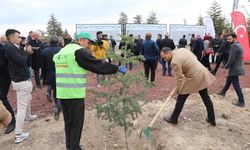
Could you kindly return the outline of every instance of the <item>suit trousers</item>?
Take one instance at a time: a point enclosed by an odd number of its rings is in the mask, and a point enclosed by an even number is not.
[[[207,110],[207,117],[211,122],[215,122],[215,118],[213,104],[208,93],[208,91],[206,87],[205,89],[204,89],[200,91],[199,92],[200,95]],[[181,112],[183,107],[186,100],[190,94],[180,94],[179,96],[178,94],[177,100],[174,111],[173,112],[171,118],[172,120],[177,121],[179,116]]]
[[[224,62],[225,65],[228,60],[228,55],[226,54],[222,54],[220,55],[216,58],[216,65],[214,69],[213,68],[213,73],[216,74],[218,70],[221,63],[222,62]]]
[[[34,72],[34,73],[35,78],[36,86],[41,86],[40,75],[40,68],[33,68]]]
[[[239,80],[239,76],[228,76],[226,82],[226,83],[222,91],[224,93],[226,93],[228,90],[231,84],[232,83],[238,97],[238,101],[241,103],[242,103],[246,102],[244,100],[244,98],[241,87],[240,86]]]
[[[65,126],[66,144],[66,146],[67,150],[81,150],[80,146],[80,142],[82,131],[84,121],[85,107],[84,98],[82,99],[60,99],[63,110],[63,113]]]
[[[30,80],[25,80],[27,81],[15,82],[12,81],[13,88],[16,92],[17,98],[17,109],[16,126],[15,133],[17,134],[21,134],[23,131],[23,127],[25,119],[26,119],[30,118],[31,114],[31,105],[32,95],[31,93],[33,88],[32,83]]]
[[[4,85],[0,87],[0,99],[3,103],[3,104],[10,113],[11,113],[12,117],[15,117],[15,115],[12,107],[9,102],[7,97],[10,85],[11,84],[6,84],[8,85]]]
[[[144,65],[144,69],[146,78],[149,79],[149,74],[151,71],[151,78],[150,78],[152,83],[154,80],[155,82],[155,75],[157,63],[158,63],[157,60],[145,60]]]

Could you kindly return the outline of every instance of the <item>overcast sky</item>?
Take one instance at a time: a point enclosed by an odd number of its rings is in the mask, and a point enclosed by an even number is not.
[[[156,11],[158,20],[163,24],[183,24],[183,20],[186,18],[187,24],[196,24],[199,14],[205,17],[207,9],[210,7],[213,0],[1,0],[0,7],[0,34],[4,34],[6,29],[10,28],[14,28],[20,31],[25,37],[29,31],[39,29],[46,30],[46,26],[50,15],[53,13],[57,19],[61,22],[63,29],[67,28],[71,35],[75,32],[75,24],[104,23],[117,23],[121,11],[125,12],[128,16],[130,24],[133,22],[133,17],[137,14],[142,15],[144,22],[149,15],[151,11]],[[233,4],[233,0],[216,0],[222,7],[224,16],[230,20],[230,13],[232,10]],[[245,4],[246,9],[250,10],[250,3],[245,0],[240,0],[240,9],[244,12],[241,6]]]

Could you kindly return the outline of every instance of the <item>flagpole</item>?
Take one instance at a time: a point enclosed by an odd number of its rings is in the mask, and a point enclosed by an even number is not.
[[[233,5],[232,13],[236,10],[238,9],[238,4],[239,0],[234,0]],[[231,27],[233,31],[233,26],[232,17],[231,19]]]

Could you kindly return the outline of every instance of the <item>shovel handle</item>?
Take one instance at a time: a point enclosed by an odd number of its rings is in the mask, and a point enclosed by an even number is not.
[[[155,115],[153,119],[150,123],[148,127],[151,128],[160,114],[163,110],[167,103],[167,100],[168,102],[171,98],[175,90],[175,89],[171,91],[171,95],[170,93],[169,95],[162,106],[161,107],[157,114]]]

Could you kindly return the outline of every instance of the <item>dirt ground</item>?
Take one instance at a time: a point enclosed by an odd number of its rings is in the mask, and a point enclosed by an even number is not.
[[[163,116],[171,114],[175,103],[174,99],[170,100],[166,107],[154,126],[152,130],[152,140],[150,144],[146,142],[145,138],[139,139],[140,130],[148,125],[163,103],[168,94],[174,86],[175,82],[172,77],[161,77],[161,66],[158,66],[156,79],[157,87],[148,90],[147,95],[151,102],[143,106],[143,114],[135,121],[132,134],[128,139],[130,150],[250,150],[250,102],[250,78],[249,80],[250,69],[250,65],[243,65],[247,74],[240,79],[246,101],[246,108],[241,108],[235,107],[230,103],[237,97],[232,87],[224,98],[215,94],[222,89],[225,82],[225,78],[227,74],[224,69],[220,69],[216,77],[217,81],[209,87],[210,95],[214,103],[217,123],[217,127],[213,127],[206,123],[206,110],[198,94],[193,94],[188,98],[181,115],[177,126],[170,125],[163,121]],[[31,133],[31,137],[22,143],[14,145],[14,132],[6,136],[0,131],[0,150],[58,150],[65,149],[64,124],[62,116],[59,121],[55,121],[52,116],[53,110],[53,103],[49,103],[45,97],[46,87],[41,90],[33,92],[32,111],[39,115],[39,120],[25,124],[25,131]],[[86,99],[87,106],[89,106],[86,112],[84,128],[81,142],[86,150],[125,150],[125,145],[123,128],[117,127],[108,132],[108,122],[103,120],[98,120],[95,116],[96,112],[90,107],[92,95],[88,93]],[[95,75],[90,73],[88,77],[88,82],[87,87],[90,89],[95,89]],[[15,109],[15,93],[10,89],[9,98]],[[141,66],[132,71],[142,70]]]

